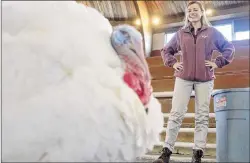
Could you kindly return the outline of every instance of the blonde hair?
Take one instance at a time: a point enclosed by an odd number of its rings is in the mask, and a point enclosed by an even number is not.
[[[201,24],[207,26],[212,26],[208,20],[206,14],[205,9],[203,5],[200,1],[190,1],[187,6],[187,9],[190,5],[194,4],[198,4],[203,14],[203,16],[201,18]],[[182,27],[183,29],[188,27],[190,24],[189,19],[188,21],[188,16],[187,12],[188,12],[186,8],[186,10],[184,22],[184,26]]]

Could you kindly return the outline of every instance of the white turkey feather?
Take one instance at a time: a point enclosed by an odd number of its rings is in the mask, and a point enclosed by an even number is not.
[[[159,139],[159,134],[162,130],[163,124],[163,118],[159,102],[153,96],[149,106],[148,116],[136,93],[126,85],[122,79],[124,73],[119,59],[110,42],[112,27],[108,21],[96,10],[77,3],[73,1],[58,2],[42,1],[27,1],[13,2],[3,1],[2,6],[3,25],[2,78],[3,92],[2,157],[3,161],[45,162],[60,161],[131,161],[147,152]]]

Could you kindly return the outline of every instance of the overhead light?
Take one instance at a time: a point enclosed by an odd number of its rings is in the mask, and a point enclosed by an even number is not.
[[[141,25],[141,20],[139,19],[138,18],[135,22],[136,25]]]
[[[158,17],[153,17],[152,22],[154,25],[158,25],[160,22],[160,18]]]
[[[206,15],[210,16],[211,14],[212,16],[213,10],[211,9],[207,9],[206,11]]]

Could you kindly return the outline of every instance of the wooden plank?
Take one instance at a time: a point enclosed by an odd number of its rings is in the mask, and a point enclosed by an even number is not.
[[[162,59],[162,57],[160,56],[157,56],[153,57],[147,57],[146,60],[149,66],[149,67],[154,66],[164,65]],[[160,51],[159,49],[158,51]]]
[[[219,89],[238,88],[244,88],[249,87],[249,73],[241,73],[239,74],[234,74],[220,75],[216,76],[214,87],[214,89]],[[173,78],[171,79],[153,80],[152,81],[152,85],[154,92],[171,91],[175,90],[174,89],[174,85],[175,79]]]
[[[147,57],[146,60],[148,64],[149,67],[160,66],[164,66],[163,60],[161,56],[154,56],[152,57]],[[178,61],[180,59],[180,55],[179,57],[178,53],[176,53],[175,56],[177,59]],[[155,50],[154,49],[155,53],[159,53],[160,55],[160,50]]]
[[[175,80],[174,78],[172,79],[168,79],[156,80],[152,80],[152,84],[151,84],[153,88],[153,91],[156,92],[168,91],[172,91],[174,90],[174,86]]]
[[[150,54],[150,58],[152,57],[156,57],[159,56],[157,57],[161,56],[161,54],[160,50],[152,50]]]
[[[172,98],[158,98],[158,99],[161,104],[162,108],[162,112],[165,113],[170,113],[172,106]],[[188,109],[187,113],[195,113],[195,98],[193,97],[191,97],[188,105]],[[213,103],[214,103],[213,99],[211,97],[210,106],[210,113],[214,113],[214,107]]]
[[[174,73],[174,69],[172,68],[167,67],[163,65],[159,66],[155,67],[157,66],[151,67],[150,66],[149,70],[151,74],[152,79],[160,79],[165,78],[172,77]]]
[[[195,123],[182,123],[181,126],[181,128],[195,128]],[[216,123],[209,123],[209,128],[216,128]],[[167,120],[164,125],[164,127],[167,127]]]
[[[184,118],[182,122],[182,123],[186,123],[184,124],[189,123],[195,123],[195,118]],[[209,123],[216,123],[216,122],[215,118],[211,118],[211,116],[209,119]],[[168,118],[164,118],[164,122],[167,123],[168,122]]]
[[[187,133],[179,132],[177,138],[177,142],[188,142],[193,143],[194,141],[194,134],[193,132]],[[214,133],[208,133],[207,136],[207,143],[211,144],[215,144],[216,142],[216,134]],[[166,136],[166,132],[164,132],[160,134],[160,140],[163,141],[164,141]]]
[[[241,57],[235,58],[233,62],[232,63],[228,65],[223,67],[224,68],[219,68],[215,70],[215,75],[222,75],[228,73],[233,73],[244,72],[249,73],[249,57],[243,56]],[[172,68],[167,67],[162,64],[163,65],[158,66],[154,66],[149,68],[152,78],[153,79],[160,79],[169,78],[174,75],[174,69]]]
[[[215,74],[219,74],[227,72],[240,72],[244,71],[249,72],[249,56],[243,56],[235,58],[231,64],[227,65],[222,68],[215,69]]]

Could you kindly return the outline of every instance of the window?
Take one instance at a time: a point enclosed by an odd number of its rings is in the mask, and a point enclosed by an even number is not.
[[[230,24],[226,24],[222,25],[218,25],[213,27],[215,28],[225,36],[228,40],[228,41],[232,41],[232,25]]]
[[[249,33],[250,35],[249,30],[249,18],[242,18],[240,19],[234,20],[234,36],[235,40],[249,40]]]
[[[171,33],[167,33],[165,36],[165,44],[169,42],[172,38],[174,36],[175,32]]]
[[[245,40],[249,39],[249,36],[250,32],[248,31],[239,31],[241,32],[236,32],[235,35],[235,40]]]
[[[232,19],[227,20],[223,20],[212,22],[211,22],[214,28],[215,28],[229,41],[233,41],[233,40],[237,41],[242,40],[249,40],[250,38],[249,22],[249,18],[242,18],[240,19],[236,19],[232,20]],[[180,27],[178,27],[180,26],[169,29],[168,31],[165,35],[165,44],[169,42],[172,38],[176,32],[173,31],[177,31]]]

